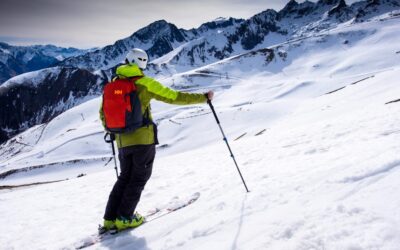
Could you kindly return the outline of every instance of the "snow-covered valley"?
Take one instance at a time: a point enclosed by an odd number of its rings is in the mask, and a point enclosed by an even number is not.
[[[400,18],[387,14],[363,23],[346,23],[306,38],[286,42],[249,52],[159,80],[167,85],[187,91],[202,92],[212,89],[216,92],[214,105],[250,191],[246,193],[208,105],[174,106],[154,102],[152,106],[154,117],[159,125],[160,139],[153,174],[142,195],[138,210],[144,212],[200,191],[200,197],[193,205],[96,245],[91,249],[394,249],[400,249],[400,186],[398,182],[400,175],[400,101],[400,63]],[[66,111],[48,123],[29,129],[0,146],[0,215],[0,247],[6,249],[71,249],[96,231],[102,217],[109,193],[116,179],[110,148],[103,140],[104,133],[98,117],[101,98],[96,98]],[[20,186],[42,182],[53,182],[40,185]]]

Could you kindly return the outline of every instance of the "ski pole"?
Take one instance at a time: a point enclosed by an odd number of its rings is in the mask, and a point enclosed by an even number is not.
[[[113,143],[115,139],[115,135],[111,133],[106,133],[104,137],[105,142],[110,143],[111,143],[112,147],[113,156],[114,160],[115,168],[117,179],[118,177],[118,171],[117,164],[116,160],[115,153],[114,143]],[[109,139],[107,139],[107,136],[109,136]]]
[[[246,184],[244,179],[239,168],[229,144],[224,132],[218,118],[212,103],[210,99],[207,96],[207,102],[209,105],[213,113],[217,123],[223,136],[223,140],[224,140],[229,150],[231,156],[234,162],[239,174],[247,192],[249,192],[249,191]]]

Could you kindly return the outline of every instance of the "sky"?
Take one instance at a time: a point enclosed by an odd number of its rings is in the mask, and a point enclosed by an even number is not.
[[[289,0],[204,0],[200,1],[186,0],[145,0],[141,1],[135,0],[63,0],[0,0],[0,41],[16,45],[45,44],[54,44],[58,46],[84,48],[100,47],[112,44],[117,40],[127,37],[139,29],[155,21],[162,19],[174,24],[179,28],[196,28],[205,22],[214,20],[219,17],[225,17],[248,18],[267,9],[281,10]]]

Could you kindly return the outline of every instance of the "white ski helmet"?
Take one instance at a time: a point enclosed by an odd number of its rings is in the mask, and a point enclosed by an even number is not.
[[[144,50],[137,48],[133,48],[135,49],[130,50],[126,56],[126,60],[130,63],[136,63],[142,70],[146,69],[147,64],[148,60],[148,56],[146,52]]]

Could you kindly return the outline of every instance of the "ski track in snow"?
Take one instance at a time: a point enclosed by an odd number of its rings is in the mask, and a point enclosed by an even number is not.
[[[163,204],[179,204],[180,198],[199,191],[201,197],[189,207],[96,245],[87,249],[244,249],[377,249],[394,250],[400,247],[400,160],[399,156],[400,148],[400,103],[384,104],[400,97],[398,55],[399,33],[394,31],[399,25],[399,19],[342,28],[349,30],[365,29],[376,31],[344,50],[333,41],[322,43],[307,41],[292,49],[287,62],[275,61],[283,69],[275,74],[264,71],[269,68],[261,65],[257,73],[242,79],[216,79],[203,85],[200,77],[192,83],[199,89],[214,85],[228,85],[232,87],[217,90],[214,104],[218,115],[250,191],[246,193],[213,116],[206,105],[182,107],[153,103],[154,117],[159,124],[160,140],[163,147],[159,146],[152,176],[144,191],[137,211],[148,211]],[[74,243],[96,232],[97,224],[101,222],[108,195],[115,181],[115,172],[111,163],[93,161],[91,164],[79,162],[73,168],[61,167],[56,171],[29,172],[0,180],[0,185],[71,178],[67,181],[0,191],[0,249],[74,249]],[[111,156],[110,147],[103,142],[100,123],[97,117],[100,97],[76,107],[58,116],[41,130],[37,127],[22,133],[18,141],[33,146],[20,148],[10,143],[14,150],[1,152],[0,156],[7,155],[0,163],[1,173],[8,170],[75,159],[97,159]],[[224,60],[226,64],[212,64],[209,68],[234,75],[250,69],[241,61]],[[257,62],[258,58],[248,58],[250,63]],[[85,172],[86,176],[75,178],[77,174]],[[390,36],[392,41],[378,39]],[[344,87],[339,92],[325,93]],[[82,114],[87,122],[82,124]],[[344,30],[329,31],[339,33]]]

